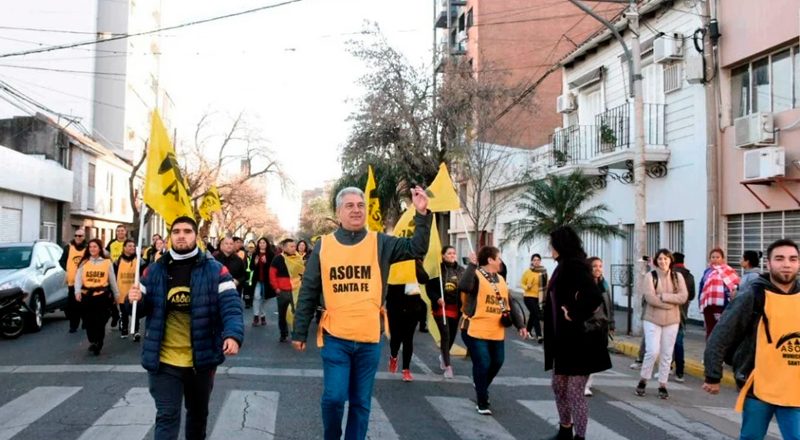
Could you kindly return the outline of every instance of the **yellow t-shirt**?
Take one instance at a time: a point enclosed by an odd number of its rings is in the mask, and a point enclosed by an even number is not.
[[[160,355],[160,362],[178,367],[193,367],[193,360],[191,338],[190,291],[189,286],[175,286],[167,294],[167,315]]]

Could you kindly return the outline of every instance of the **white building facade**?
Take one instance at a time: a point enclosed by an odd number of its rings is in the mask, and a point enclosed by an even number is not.
[[[653,257],[660,247],[685,253],[687,266],[698,280],[706,265],[708,226],[708,202],[706,90],[702,83],[701,55],[694,47],[692,36],[703,24],[700,17],[684,4],[651,1],[642,7],[641,32],[645,112],[644,116],[647,217],[647,255]],[[635,154],[633,104],[629,97],[628,66],[622,48],[606,30],[588,40],[562,60],[563,90],[558,109],[563,115],[563,126],[554,133],[551,144],[536,150],[532,161],[540,177],[548,173],[568,174],[577,169],[593,179],[598,192],[589,205],[604,204],[611,210],[604,218],[610,225],[617,225],[628,235],[624,238],[602,240],[589,234],[583,236],[587,254],[601,257],[605,262],[606,279],[611,283],[624,281],[621,276],[640,255],[634,255],[633,227],[635,219],[632,163]],[[553,267],[547,241],[522,248],[511,242],[502,246],[511,284],[516,284],[532,253],[542,253],[546,266]],[[503,243],[505,226],[522,215],[511,208],[498,215],[495,233],[497,243]],[[627,306],[629,289],[616,287],[614,301],[621,306]],[[616,24],[629,46],[632,37],[624,18]],[[690,317],[700,319],[698,308],[694,304],[690,309]]]

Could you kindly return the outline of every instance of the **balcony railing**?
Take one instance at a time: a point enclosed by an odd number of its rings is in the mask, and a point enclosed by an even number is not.
[[[586,162],[601,156],[630,148],[635,145],[635,141],[631,123],[632,111],[632,105],[627,103],[596,115],[595,120],[595,125],[575,125],[556,130],[551,139],[550,166],[561,167],[571,164]],[[644,134],[645,146],[660,146],[665,145],[665,104],[644,104]]]

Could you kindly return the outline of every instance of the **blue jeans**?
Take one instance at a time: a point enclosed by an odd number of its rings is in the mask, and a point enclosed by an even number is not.
[[[469,351],[473,366],[472,371],[478,405],[483,406],[489,403],[488,389],[492,382],[504,363],[504,340],[499,341],[480,339],[469,336],[466,330],[462,330],[462,339],[465,343]]]
[[[684,342],[685,330],[684,325],[681,325],[677,334],[673,355],[673,359],[675,363],[675,370],[676,376],[680,377],[684,376],[685,359],[684,348]]]
[[[366,438],[371,404],[371,395],[381,353],[381,343],[361,343],[338,338],[325,333],[321,356],[323,361],[324,385],[321,406],[325,440],[340,440],[342,432],[341,428],[345,402],[349,401],[348,421],[345,432],[345,440],[362,440]]]
[[[176,367],[161,363],[157,372],[149,372],[149,389],[156,406],[156,424],[154,432],[154,440],[174,440],[178,438],[180,428],[182,403],[186,408],[186,440],[205,439],[208,414],[208,405],[213,386],[216,368],[197,371],[191,368],[184,368]]]
[[[770,423],[774,415],[776,417],[783,439],[788,440],[800,440],[800,408],[796,407],[783,407],[770,404],[762,401],[754,397],[747,397],[744,406],[742,424],[740,435],[740,440],[760,440],[765,437]]]

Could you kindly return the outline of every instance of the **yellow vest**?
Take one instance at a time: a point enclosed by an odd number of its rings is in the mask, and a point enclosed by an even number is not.
[[[66,263],[66,282],[69,287],[73,287],[74,285],[76,273],[81,260],[85,252],[78,250],[73,244],[69,244],[68,255]]]
[[[377,233],[370,231],[360,243],[350,246],[340,244],[332,233],[321,238],[320,265],[325,309],[320,323],[318,335],[318,346],[322,346],[322,329],[335,337],[351,341],[370,343],[377,343],[380,339],[380,322],[382,298],[382,282],[377,249]]]
[[[120,257],[118,269],[116,274],[117,278],[117,285],[119,292],[119,296],[117,299],[117,304],[124,304],[127,298],[129,290],[133,286],[135,281],[136,271],[138,268],[138,259],[134,258],[132,261],[127,261],[123,258]]]
[[[737,411],[742,411],[745,399],[750,389],[758,399],[773,405],[800,408],[800,320],[800,294],[790,295],[777,294],[766,290],[763,314],[758,326],[756,343],[755,366],[739,396],[736,407]]]
[[[82,294],[86,296],[88,289],[94,289],[93,296],[95,296],[108,293],[105,288],[109,287],[109,277],[112,264],[109,259],[104,259],[98,263],[93,262],[90,260],[85,261],[82,266]]]
[[[502,311],[497,299],[497,295],[490,281],[477,270],[476,275],[479,284],[474,315],[469,318],[468,335],[474,338],[488,340],[504,340],[505,336],[505,329],[500,321]],[[506,309],[508,311],[508,288],[502,276],[498,275],[498,280],[497,287]]]

